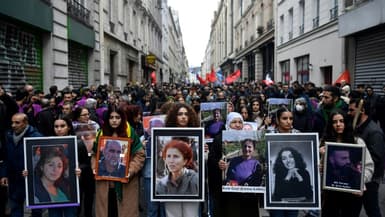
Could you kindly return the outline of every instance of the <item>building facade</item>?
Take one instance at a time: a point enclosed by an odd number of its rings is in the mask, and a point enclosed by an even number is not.
[[[277,4],[277,13],[276,20],[277,24],[276,39],[276,44],[277,68],[276,79],[286,83],[290,83],[294,81],[298,81],[302,84],[310,81],[319,86],[326,84],[332,84],[335,79],[345,70],[344,51],[344,39],[338,36],[338,16],[341,12],[341,5],[337,4],[340,1],[318,0],[307,1],[303,0],[297,1],[279,0]]]
[[[338,21],[339,32],[339,36],[346,38],[346,56],[347,68],[349,71],[352,78],[353,87],[359,84],[371,85],[376,92],[382,92],[383,85],[385,84],[385,2],[382,0],[343,0],[343,12]]]
[[[0,13],[0,75],[3,86],[6,90],[13,91],[27,83],[34,85],[36,89],[47,91],[50,86],[55,84],[60,88],[71,86],[78,88],[91,82],[98,80],[100,55],[99,51],[98,30],[94,28],[99,19],[98,8],[98,2],[92,1],[56,0],[58,1],[40,0],[23,1],[19,0],[13,1],[7,0],[1,2]]]
[[[212,28],[209,41],[210,52],[205,53],[212,56],[209,58],[205,57],[205,61],[210,59],[210,63],[204,63],[205,66],[209,65],[215,68],[221,68],[225,77],[238,69],[242,71],[241,80],[244,81],[263,80],[267,75],[274,79],[274,0],[222,0],[219,4],[218,9],[215,13],[211,28]]]
[[[167,6],[167,1],[164,1],[163,5],[164,5],[162,12],[163,21],[162,32],[163,36],[162,45],[163,71],[162,82],[167,82],[172,83],[176,82],[185,81],[186,76],[188,72],[188,64],[187,59],[184,48],[182,34],[179,22],[179,18],[178,13],[171,8]]]
[[[150,81],[150,74],[154,71],[160,76],[162,67],[161,48],[162,37],[161,22],[161,2],[157,0],[148,0],[144,1],[136,0],[126,0],[122,1],[108,0],[100,0],[101,23],[100,28],[104,31],[101,38],[103,58],[102,65],[103,71],[101,74],[101,83],[105,83],[120,87],[124,86],[128,82],[142,81],[146,82]]]

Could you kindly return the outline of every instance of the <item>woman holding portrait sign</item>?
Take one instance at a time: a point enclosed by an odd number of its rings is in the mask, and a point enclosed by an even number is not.
[[[362,193],[354,193],[329,190],[323,190],[322,213],[323,217],[331,216],[342,217],[359,217],[362,205]],[[365,142],[361,138],[353,136],[353,128],[351,122],[348,121],[346,113],[342,110],[336,109],[331,112],[329,116],[329,120],[323,137],[320,144],[324,146],[324,142],[333,142],[365,145]],[[324,161],[333,158],[332,162],[336,161],[340,164],[346,162],[338,167],[345,172],[339,173],[341,178],[341,174],[354,173],[356,169],[353,166],[349,159],[348,150],[338,149],[336,153],[345,155],[340,157],[332,155],[328,155],[328,159],[324,159],[325,150],[325,146],[320,147],[321,158]],[[370,181],[374,170],[374,164],[368,150],[366,150],[364,169],[364,182],[366,183]],[[322,162],[320,172],[323,173]],[[328,167],[333,167],[329,163]],[[328,168],[329,170],[334,168]]]
[[[42,203],[65,203],[71,201],[73,201],[76,196],[71,193],[75,186],[71,186],[66,174],[67,168],[68,170],[69,161],[65,153],[65,146],[40,146],[35,151],[39,156],[39,157],[34,170],[34,200],[35,204]],[[62,117],[58,117],[54,122],[54,128],[55,136],[68,136],[74,134],[70,119]],[[64,207],[60,208],[48,208],[48,217],[54,217],[62,216],[71,217],[75,217],[77,208],[75,207]],[[75,172],[77,176],[80,176],[81,171],[78,167]],[[23,175],[28,177],[28,171],[24,170]]]
[[[216,137],[210,147],[208,163],[209,168],[209,180],[210,202],[212,202],[212,215],[220,217],[225,216],[234,217],[238,216],[259,217],[259,197],[253,193],[244,193],[222,192],[223,173],[228,167],[231,171],[233,167],[224,157],[223,152],[222,138],[223,134],[222,133]],[[251,158],[252,152],[254,152],[254,143],[251,144],[244,141],[244,150],[245,152],[241,158],[239,164],[233,166],[244,165],[248,167],[255,167],[255,171],[260,171],[260,164],[255,161]],[[236,112],[231,112],[227,114],[226,123],[226,130],[237,131],[243,130],[244,122],[242,115]],[[256,179],[243,171],[242,174],[238,173],[236,178],[242,183],[250,177],[250,181],[258,183],[262,180],[258,178]],[[232,177],[231,172],[228,173],[229,177]]]
[[[298,133],[299,131],[293,128],[292,123],[293,125],[293,116],[292,112],[285,107],[280,107],[276,112],[275,118],[275,122],[276,126],[272,133]],[[281,186],[283,182],[288,184],[293,183],[298,183],[297,186],[303,183],[305,177],[307,176],[302,175],[302,177],[298,171],[298,169],[294,168],[291,170],[283,166],[284,175],[279,179],[278,167],[274,166],[274,170],[276,173],[275,186]],[[270,210],[269,212],[271,217],[298,217],[298,210]],[[293,155],[290,150],[286,150],[288,156],[284,157],[282,155],[285,150],[282,150],[279,154],[278,159],[286,158]],[[273,197],[280,199],[278,195],[280,195],[280,191],[276,188]],[[279,161],[276,161],[276,164],[283,164],[283,160]],[[289,175],[289,171],[294,171],[292,172]],[[291,188],[285,187],[289,190]]]
[[[100,151],[100,147],[98,147],[98,143],[102,136],[107,136],[111,138],[116,138],[116,140],[108,140],[111,141],[116,141],[120,138],[125,139],[129,138],[131,142],[129,153],[130,152],[129,162],[126,162],[128,167],[128,173],[125,178],[123,183],[118,181],[104,180],[97,180],[96,182],[95,209],[96,217],[112,217],[139,216],[138,204],[139,190],[139,183],[137,174],[142,167],[145,159],[144,151],[141,143],[133,128],[128,123],[124,111],[118,108],[114,105],[111,105],[108,109],[102,129],[98,132],[96,142],[93,149],[95,154]],[[94,173],[96,173],[95,167],[97,160],[93,155],[94,169]]]
[[[182,103],[178,103],[173,105],[167,114],[165,123],[166,127],[180,127],[184,128],[189,127],[199,127],[199,120],[198,116],[191,106]],[[165,202],[166,217],[171,217],[184,216],[199,217],[199,202]],[[196,173],[189,169],[191,166],[184,165],[179,170],[187,173],[181,178],[195,179],[188,182],[191,187],[185,186],[191,191],[190,193],[197,191],[194,186],[194,182],[197,183],[196,179],[197,179]],[[171,159],[167,159],[168,151],[175,151],[174,156],[178,156],[184,159],[190,154],[182,155],[181,151],[185,146],[183,142],[179,142],[177,146],[173,146],[179,148],[169,148],[164,151],[162,155],[165,160],[166,164],[171,164]],[[172,177],[176,178],[177,171],[176,167],[173,166],[169,168],[174,168],[176,169],[171,170],[171,179]],[[176,193],[178,192],[177,188],[172,190],[167,190]],[[192,161],[193,154],[190,147],[189,149],[191,152],[191,157],[190,161]],[[170,177],[166,176],[166,180]],[[172,145],[170,142],[169,147]]]

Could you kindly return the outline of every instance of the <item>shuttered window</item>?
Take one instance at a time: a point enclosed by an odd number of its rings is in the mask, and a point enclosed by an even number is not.
[[[382,29],[374,29],[356,37],[356,47],[355,70],[355,74],[354,79],[355,85],[360,84],[366,84],[370,85],[377,91],[381,91],[383,85],[385,81],[385,30],[382,26]]]
[[[1,83],[6,90],[14,92],[18,88],[23,86],[27,83],[33,85],[35,89],[43,90],[42,73],[42,44],[41,37],[38,31],[24,27],[20,24],[16,25],[4,21],[0,21],[0,79]]]
[[[88,56],[87,52],[88,52],[87,48],[77,43],[70,41],[69,42],[69,63],[68,67],[69,75],[69,85],[71,85],[75,88],[80,88],[81,86],[88,85]]]

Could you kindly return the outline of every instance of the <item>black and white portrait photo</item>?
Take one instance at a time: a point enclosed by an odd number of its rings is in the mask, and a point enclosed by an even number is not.
[[[266,196],[265,201],[268,208],[279,209],[277,208],[307,209],[319,207],[320,197],[318,165],[318,139],[316,134],[299,134],[266,134],[267,150],[268,173],[266,187]]]

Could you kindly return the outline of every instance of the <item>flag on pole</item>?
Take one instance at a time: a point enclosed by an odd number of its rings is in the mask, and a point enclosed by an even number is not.
[[[268,86],[271,86],[269,85],[274,84],[274,81],[272,81],[269,74],[266,74],[265,79],[264,81],[263,79],[263,83]]]
[[[223,74],[221,69],[220,68],[216,71],[216,75],[217,81],[216,79],[216,84],[222,84],[223,82]]]
[[[230,84],[234,82],[240,77],[241,73],[239,69],[237,70],[228,76],[226,77],[225,82],[226,84]]]
[[[197,78],[201,85],[206,85],[207,83],[207,81],[200,77],[199,74],[196,74]]]
[[[346,83],[350,83],[350,74],[348,70],[346,69],[337,79],[334,83],[334,84],[339,83],[345,82]]]
[[[152,84],[156,84],[157,80],[156,82],[156,74],[154,70],[151,74],[151,82]]]
[[[213,83],[217,80],[216,73],[213,67],[212,66],[211,72],[207,74],[209,75],[206,77],[209,82],[212,83]]]

